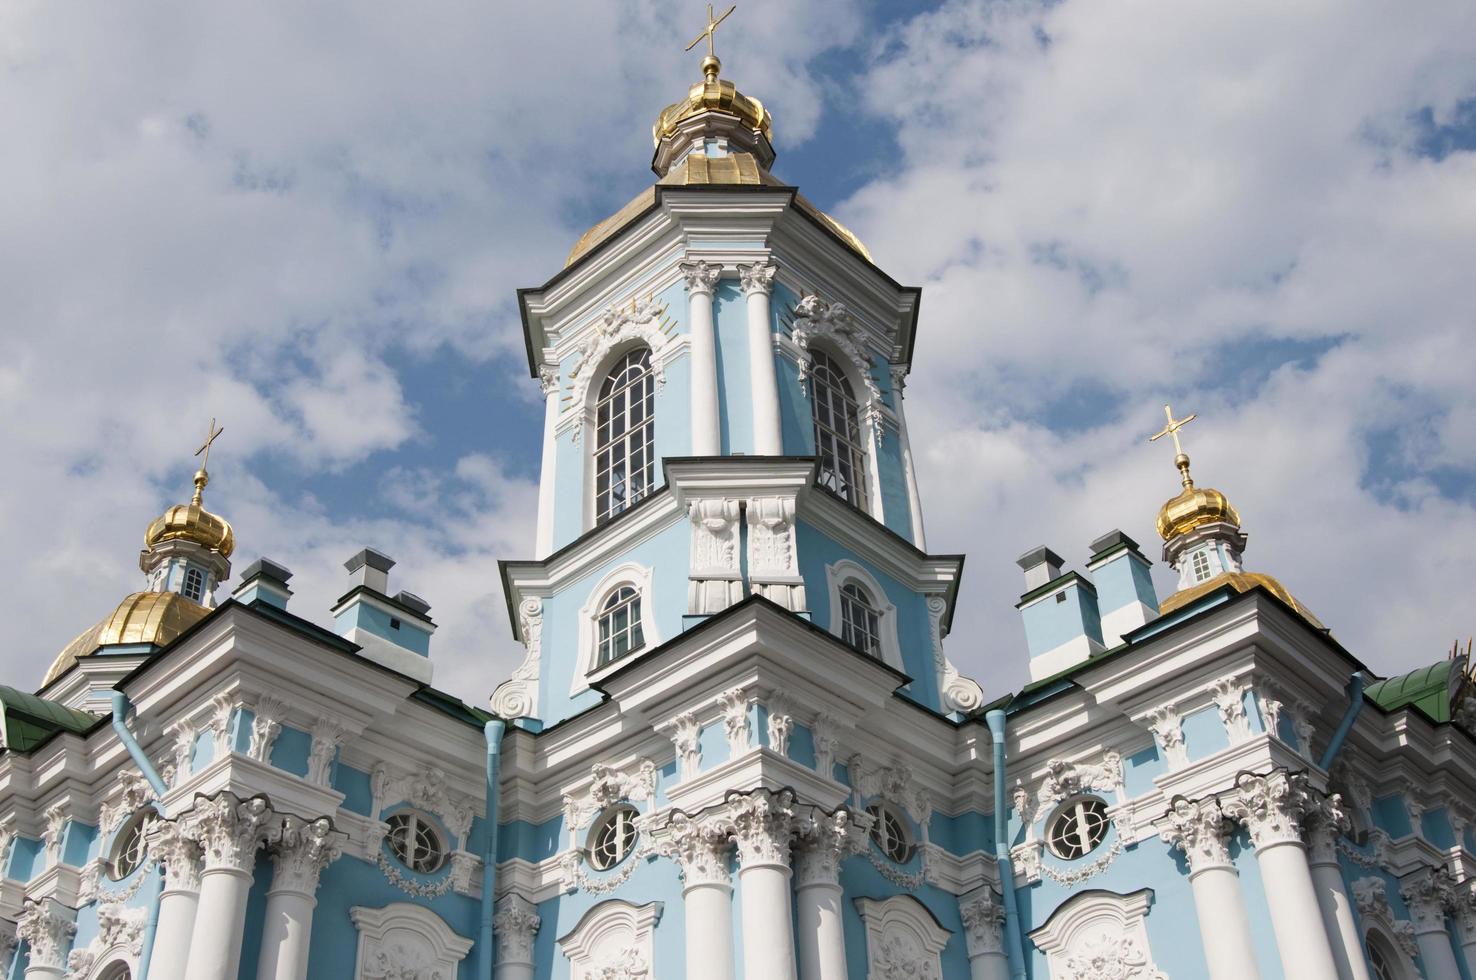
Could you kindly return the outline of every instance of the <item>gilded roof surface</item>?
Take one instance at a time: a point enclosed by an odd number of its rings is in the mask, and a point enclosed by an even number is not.
[[[212,611],[174,592],[138,592],[124,598],[111,614],[81,634],[68,644],[53,662],[42,683],[42,687],[47,686],[73,666],[80,658],[90,655],[103,646],[129,644],[166,645],[208,615]]]
[[[1157,531],[1165,541],[1204,525],[1223,522],[1240,527],[1240,516],[1224,494],[1217,489],[1190,485],[1180,493],[1163,504],[1157,515]]]
[[[674,134],[682,121],[704,112],[717,111],[736,117],[748,128],[762,134],[765,139],[771,138],[772,122],[770,115],[759,100],[740,93],[733,82],[712,75],[693,85],[685,98],[664,108],[653,127],[653,143],[659,144],[662,138]]]
[[[150,524],[146,532],[145,543],[147,549],[168,540],[189,540],[216,551],[228,559],[233,552],[235,543],[233,530],[225,519],[206,510],[198,503],[173,505]]]
[[[1246,592],[1258,586],[1263,587],[1287,604],[1317,629],[1326,629],[1323,623],[1285,588],[1278,580],[1267,574],[1251,572],[1225,572],[1193,587],[1174,593],[1163,600],[1159,610],[1161,614],[1166,614],[1189,604],[1209,593],[1228,585],[1240,592]]]

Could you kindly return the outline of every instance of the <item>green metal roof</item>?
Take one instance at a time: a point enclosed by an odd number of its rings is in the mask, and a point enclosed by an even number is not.
[[[101,721],[101,717],[87,712],[69,708],[57,703],[8,687],[0,686],[0,735],[5,749],[26,753],[62,730],[81,735],[89,731]]]
[[[1368,686],[1365,692],[1367,697],[1386,712],[1410,706],[1415,706],[1437,723],[1452,721],[1452,702],[1455,684],[1461,679],[1463,661],[1447,659],[1432,665],[1420,668],[1403,675],[1382,680]]]

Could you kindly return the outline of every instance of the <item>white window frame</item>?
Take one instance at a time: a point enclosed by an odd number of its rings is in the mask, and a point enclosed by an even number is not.
[[[605,602],[612,593],[621,586],[633,587],[640,596],[640,619],[644,644],[641,651],[653,649],[662,642],[656,623],[653,598],[653,568],[627,561],[608,572],[593,588],[585,604],[578,613],[579,635],[576,669],[571,684],[570,695],[577,694],[589,688],[593,680],[627,663],[641,652],[633,653],[596,669],[599,620]]]
[[[640,848],[640,828],[638,822],[640,811],[630,801],[622,801],[608,807],[597,816],[586,835],[585,848],[585,860],[590,868],[597,871],[607,871],[612,870],[631,858]],[[634,831],[629,847],[609,864],[601,866],[596,861],[596,856],[598,840],[607,827],[620,818],[622,813]]]
[[[185,598],[200,604],[204,603],[207,590],[208,579],[205,573],[197,567],[186,564],[184,569],[181,581],[180,594]],[[198,579],[198,595],[190,596],[191,580],[192,575]]]
[[[642,500],[653,494],[659,487],[660,465],[655,446],[658,402],[663,380],[663,373],[656,344],[643,337],[617,345],[600,357],[597,369],[589,372],[589,382],[583,392],[583,404],[578,407],[583,419],[581,433],[584,480],[582,507],[584,531],[589,531],[601,525],[598,519],[598,407],[601,391],[611,371],[628,355],[640,349],[647,349],[653,386],[652,403],[653,437],[651,447],[652,482]],[[638,501],[627,506],[622,514],[636,505]]]
[[[1056,980],[1080,976],[1070,962],[1077,958],[1089,958],[1105,949],[1119,954],[1130,953],[1138,970],[1133,975],[1144,980],[1165,980],[1165,976],[1155,964],[1146,927],[1146,916],[1153,899],[1153,890],[1145,888],[1127,895],[1095,890],[1077,894],[1058,907],[1041,926],[1028,934],[1028,938],[1046,955],[1051,977]]]
[[[840,376],[850,390],[840,394],[850,402],[856,413],[856,432],[854,448],[861,458],[851,462],[856,471],[853,478],[860,481],[858,501],[846,501],[866,513],[872,513],[872,503],[878,488],[875,461],[876,443],[866,419],[864,396],[857,394],[868,390],[854,378],[854,367],[846,359],[822,343],[813,348],[809,373],[810,423],[817,458],[822,457],[817,429],[819,425],[817,415],[821,400],[818,384],[819,358],[823,358]],[[840,434],[840,438],[850,442],[849,434]]]
[[[889,861],[901,865],[908,863],[916,855],[917,841],[909,820],[898,807],[887,801],[877,798],[867,803],[865,809],[875,822],[872,829],[868,833],[868,839],[881,855]],[[876,839],[874,835],[884,816],[890,817],[902,829],[900,838],[905,854],[900,859],[888,853]]]
[[[622,900],[609,899],[590,908],[571,931],[557,941],[561,951],[570,963],[570,980],[592,980],[603,975],[621,975],[638,976],[655,980],[653,934],[663,912],[663,902],[653,902],[638,906]]]
[[[146,806],[129,817],[112,837],[107,860],[106,875],[111,881],[122,881],[149,863],[150,853],[147,840],[148,824],[157,818],[157,812],[151,806]],[[139,831],[141,846],[138,863],[125,875],[117,875],[117,862],[123,855],[123,846],[128,836],[135,831]]]
[[[866,897],[853,899],[865,927],[868,959],[871,977],[894,975],[883,970],[900,971],[896,974],[942,980],[941,953],[953,933],[941,925],[921,901],[909,895],[899,894],[882,900]]]
[[[427,828],[429,834],[435,841],[439,854],[439,860],[435,868],[427,871],[415,867],[396,852],[388,829],[385,838],[385,844],[394,860],[408,871],[423,875],[437,875],[447,868],[454,849],[451,845],[450,835],[443,828],[439,822],[423,811],[412,807],[400,807],[382,817],[386,825],[397,817],[406,817],[412,819],[418,825]],[[413,857],[414,840],[412,827],[412,836],[409,842],[410,851],[405,857]]]
[[[878,613],[881,661],[899,671],[904,671],[899,639],[896,607],[890,600],[886,591],[869,571],[852,559],[842,559],[826,566],[827,587],[830,601],[830,632],[839,639],[843,634],[843,622],[840,590],[842,585],[855,580],[873,597],[873,605]]]
[[[1104,798],[1095,794],[1079,794],[1070,797],[1061,803],[1049,814],[1042,827],[1042,836],[1046,849],[1054,858],[1064,861],[1080,861],[1096,851],[1104,844],[1114,828],[1114,823],[1111,811],[1112,804]],[[1102,805],[1103,814],[1102,836],[1090,847],[1074,857],[1068,857],[1057,852],[1054,845],[1053,832],[1060,821],[1068,818],[1070,812],[1092,800]]]
[[[354,978],[383,977],[387,968],[416,976],[438,974],[455,978],[460,963],[471,949],[474,940],[457,934],[438,915],[427,908],[406,902],[395,902],[378,909],[360,906],[350,908],[350,916],[359,934]]]

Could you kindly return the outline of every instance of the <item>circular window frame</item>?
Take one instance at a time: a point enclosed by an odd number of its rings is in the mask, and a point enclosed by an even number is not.
[[[1057,806],[1045,823],[1044,832],[1046,848],[1053,857],[1065,861],[1074,861],[1082,859],[1096,851],[1106,842],[1113,825],[1109,803],[1100,796],[1085,794],[1071,797]],[[1077,854],[1064,854],[1058,846],[1057,828],[1064,820],[1077,817],[1076,810],[1088,804],[1095,804],[1101,815],[1100,834]]]
[[[640,829],[637,823],[641,812],[626,800],[606,808],[592,823],[585,840],[585,856],[587,864],[595,871],[610,871],[622,864],[639,849]],[[610,858],[602,857],[603,852],[601,836],[607,829],[613,827],[622,813],[628,816],[629,837],[623,851]]]
[[[110,881],[123,881],[147,864],[149,859],[149,850],[147,838],[148,825],[157,817],[153,807],[144,807],[129,817],[113,837],[106,864],[106,875]],[[125,855],[125,844],[135,860],[126,870],[120,871],[120,863]],[[135,840],[137,845],[130,844]]]
[[[908,863],[916,853],[917,843],[910,822],[898,808],[889,802],[877,799],[867,804],[864,810],[874,820],[868,831],[868,842],[890,862],[900,865]],[[894,837],[898,845],[893,849],[889,849],[885,842],[879,838],[878,832],[887,826],[887,820],[894,824],[898,832],[894,835],[888,834],[889,839]]]
[[[443,870],[449,862],[451,851],[449,836],[439,822],[423,811],[407,808],[394,811],[385,818],[387,828],[385,843],[392,857],[403,867],[417,874],[433,875]],[[409,834],[421,829],[434,842],[436,849],[436,861],[433,867],[425,868],[417,867],[413,860],[413,850],[403,854],[396,846],[395,821],[411,821]]]

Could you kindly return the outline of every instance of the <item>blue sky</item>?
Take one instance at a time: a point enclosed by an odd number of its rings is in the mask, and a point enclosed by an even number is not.
[[[1168,452],[1146,444],[1167,400],[1202,417],[1184,433],[1198,478],[1229,493],[1251,534],[1247,566],[1276,574],[1379,672],[1431,661],[1472,628],[1465,585],[1476,577],[1476,407],[1470,279],[1476,248],[1476,10],[1451,0],[1393,14],[1377,3],[1191,5],[1144,2],[765,3],[745,2],[718,37],[727,75],[774,111],[779,174],[855,229],[889,273],[924,290],[917,357],[907,404],[932,548],[970,554],[950,656],[996,696],[1025,679],[1015,555],[1044,542],[1079,567],[1091,538],[1119,526],[1157,555],[1152,515],[1177,486]],[[296,570],[294,610],[321,621],[346,580],[339,563],[366,543],[400,559],[395,581],[433,603],[439,684],[479,703],[515,663],[496,578],[495,559],[530,554],[541,408],[523,356],[513,290],[548,279],[581,232],[649,184],[649,122],[699,74],[683,47],[702,20],[700,4],[565,4],[555,13],[464,1],[414,8],[387,3],[260,4],[227,13],[164,1],[133,12],[22,4],[0,20],[0,119],[14,138],[0,154],[0,181],[12,189],[0,227],[1,430],[12,466],[0,489],[0,528],[9,580],[0,614],[21,627],[0,652],[5,682],[33,686],[53,653],[140,583],[135,557],[146,522],[188,491],[192,452],[212,414],[223,421],[208,499],[239,531],[238,569],[262,553]]]

